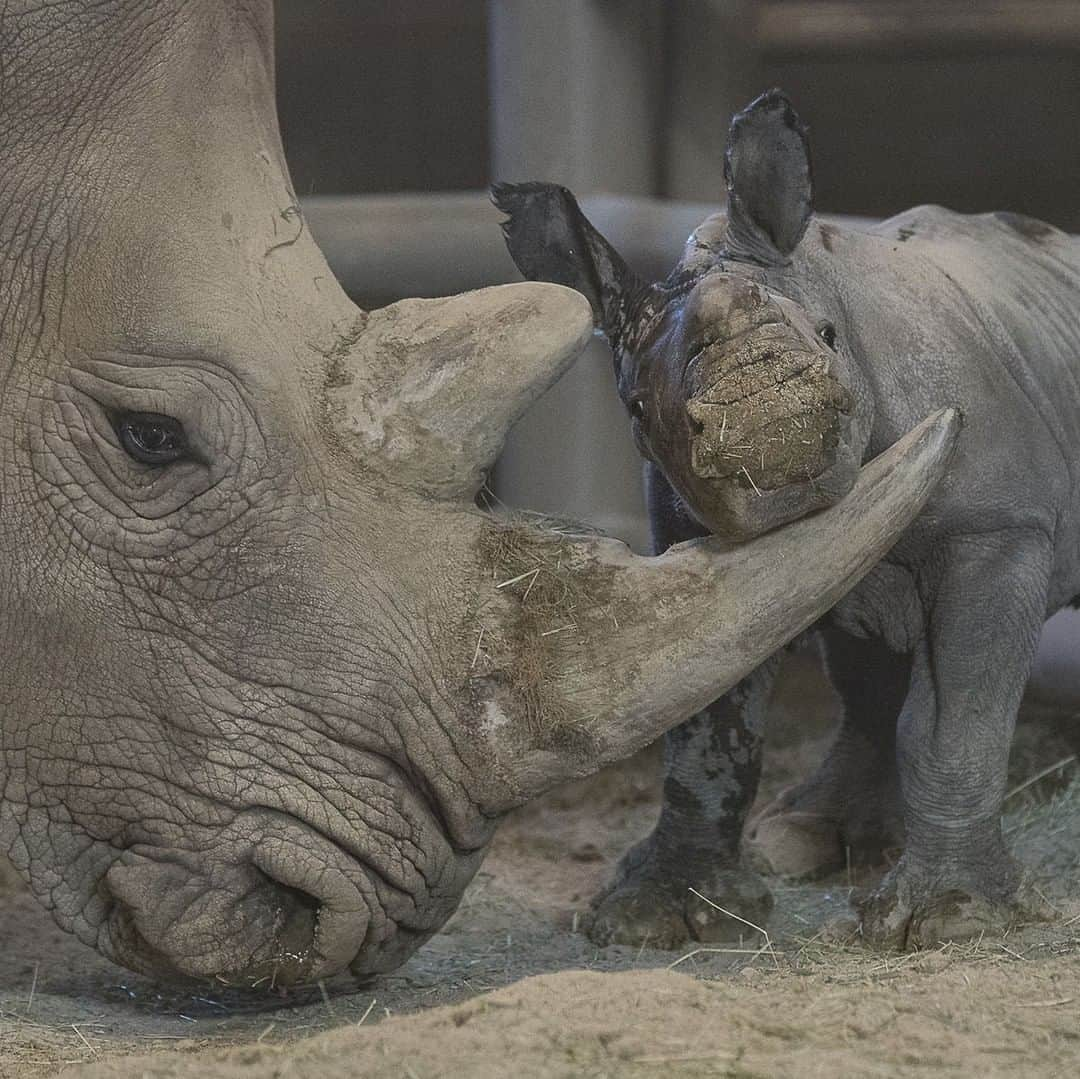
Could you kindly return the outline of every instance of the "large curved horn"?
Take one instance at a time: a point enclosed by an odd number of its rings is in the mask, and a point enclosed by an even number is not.
[[[516,783],[513,802],[522,802],[565,779],[588,774],[635,751],[719,696],[835,604],[885,554],[918,513],[945,472],[960,429],[959,414],[942,409],[862,469],[853,490],[835,506],[738,547],[724,549],[715,538],[680,544],[658,558],[638,558],[617,540],[542,536],[536,531],[505,532],[499,536],[505,569],[521,572],[494,583],[501,600],[489,606],[484,645],[474,681],[483,707],[482,725],[504,770]]]
[[[370,467],[381,467],[395,480],[439,498],[472,498],[505,442],[506,434],[527,407],[564,372],[587,344],[592,328],[589,304],[581,294],[558,284],[525,283],[496,286],[444,299],[408,299],[365,315],[354,340],[344,342],[327,393],[332,423],[339,439]]]

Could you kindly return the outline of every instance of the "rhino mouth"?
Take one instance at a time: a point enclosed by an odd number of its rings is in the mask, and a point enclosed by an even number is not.
[[[276,811],[252,810],[241,817],[211,850],[195,854],[133,846],[107,871],[104,884],[110,899],[107,950],[115,961],[145,973],[172,978],[214,979],[220,984],[256,989],[312,982],[338,974],[387,935],[370,866],[309,824]]]

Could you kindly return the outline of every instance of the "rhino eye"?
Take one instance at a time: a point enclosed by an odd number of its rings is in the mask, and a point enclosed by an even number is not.
[[[819,322],[816,328],[817,334],[829,348],[835,350],[836,344],[836,331],[835,327],[831,322],[823,320]]]
[[[644,422],[648,414],[647,398],[648,394],[646,389],[640,385],[631,390],[626,401],[626,406],[632,418],[639,422]]]
[[[115,426],[122,446],[129,456],[146,465],[161,466],[174,462],[187,454],[188,448],[183,428],[179,421],[164,415],[149,413],[124,413],[115,420]]]

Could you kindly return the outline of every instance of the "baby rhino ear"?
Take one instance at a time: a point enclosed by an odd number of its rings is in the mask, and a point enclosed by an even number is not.
[[[508,249],[518,268],[526,279],[561,284],[583,293],[593,309],[594,324],[602,330],[611,344],[616,346],[625,326],[631,297],[642,285],[619,254],[585,217],[572,193],[568,189],[554,184],[531,182],[519,184],[501,183],[492,186],[491,193],[495,206],[509,216],[502,226]]]
[[[783,93],[775,88],[760,96],[731,120],[724,167],[728,196],[728,249],[733,256],[767,264],[784,263],[803,236],[813,211],[812,169],[806,128]]]

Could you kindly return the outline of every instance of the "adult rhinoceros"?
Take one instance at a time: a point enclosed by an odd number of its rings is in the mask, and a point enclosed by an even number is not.
[[[365,313],[347,301],[310,237],[288,181],[274,115],[271,0],[11,0],[0,8],[0,786],[0,844],[62,926],[123,964],[156,972],[282,983],[392,968],[445,921],[474,872],[500,815],[552,785],[625,755],[713,699],[834,602],[907,525],[944,469],[957,421],[939,414],[865,470],[851,497],[834,510],[731,554],[706,541],[652,561],[604,539],[576,537],[480,512],[473,499],[514,418],[563,371],[591,329],[587,302],[561,286],[522,284]]]

